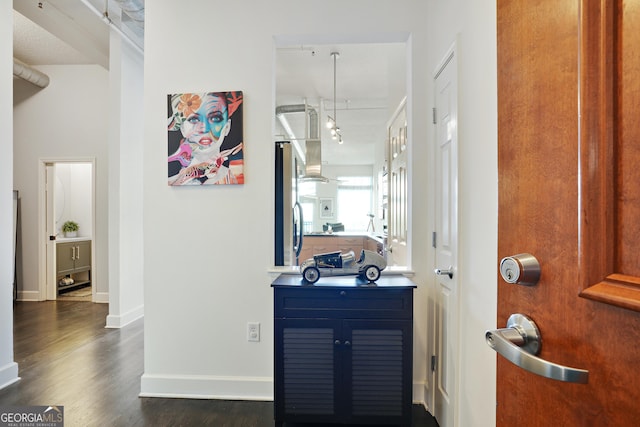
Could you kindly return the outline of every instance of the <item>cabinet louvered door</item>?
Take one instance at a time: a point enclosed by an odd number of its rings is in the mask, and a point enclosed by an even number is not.
[[[369,418],[376,423],[393,423],[404,417],[410,422],[410,418],[405,416],[411,412],[411,378],[412,352],[407,350],[411,348],[412,332],[412,322],[406,321],[347,320],[344,324],[343,335],[350,343],[350,356],[346,362],[345,371],[349,376],[351,393],[349,397],[352,416],[361,419]]]
[[[277,341],[276,348],[282,351],[281,357],[276,357],[275,371],[277,380],[276,385],[277,404],[275,408],[277,418],[285,414],[289,420],[305,421],[330,419],[334,418],[338,411],[336,399],[336,391],[339,387],[340,371],[337,366],[335,349],[340,343],[336,344],[340,331],[341,321],[322,319],[275,319]]]

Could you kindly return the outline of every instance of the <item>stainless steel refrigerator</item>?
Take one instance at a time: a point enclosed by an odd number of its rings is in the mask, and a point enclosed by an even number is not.
[[[290,141],[276,141],[275,146],[275,234],[274,238],[275,246],[275,266],[294,265],[299,265],[299,256],[303,241],[303,215],[301,206],[298,200],[298,183],[299,177],[297,157],[293,153]]]

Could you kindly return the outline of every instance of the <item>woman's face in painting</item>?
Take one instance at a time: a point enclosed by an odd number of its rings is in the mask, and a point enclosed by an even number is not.
[[[221,137],[227,133],[228,114],[226,98],[211,94],[206,94],[202,100],[202,103],[197,111],[192,112],[185,120],[181,128],[183,135],[188,142],[197,144],[201,148],[205,149],[218,144]]]

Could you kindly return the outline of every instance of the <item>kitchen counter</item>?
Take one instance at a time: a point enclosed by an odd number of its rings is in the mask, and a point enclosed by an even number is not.
[[[386,236],[380,234],[365,232],[353,232],[344,231],[340,232],[335,232],[331,233],[323,232],[319,232],[305,233],[304,238],[311,237],[366,237],[374,240],[381,243],[384,243],[384,239]]]
[[[302,248],[299,257],[301,261],[312,257],[313,255],[338,251],[345,253],[352,251],[356,254],[360,254],[363,249],[372,251],[384,256],[384,239],[380,235],[364,232],[336,232],[332,233],[317,233],[303,235]]]

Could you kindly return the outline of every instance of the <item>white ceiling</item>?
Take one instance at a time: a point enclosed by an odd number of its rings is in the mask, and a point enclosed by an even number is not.
[[[14,58],[31,65],[64,64],[87,64],[92,62],[91,60],[69,45],[45,30],[18,12],[14,12]]]
[[[117,1],[91,0],[14,0],[14,58],[31,65],[96,64],[109,68],[109,27],[102,17],[105,12],[117,28],[121,29],[137,46],[143,47],[142,29],[135,25],[120,9]]]
[[[405,43],[365,44],[306,45],[277,48],[276,59],[276,106],[306,103],[312,105],[320,114],[323,165],[365,165],[374,163],[374,144],[383,145],[386,134],[386,124],[390,117],[389,99],[399,99],[390,92],[397,89],[391,83],[398,78],[396,73],[405,73]],[[332,139],[325,125],[328,115],[334,116],[334,62],[331,52],[339,52],[339,57],[336,61],[336,107],[337,123],[342,132],[344,143],[340,146]],[[286,116],[297,138],[305,139],[305,114],[290,114]],[[276,135],[276,139],[287,139],[287,135]],[[404,74],[400,79],[404,83]]]
[[[332,165],[349,164],[373,164],[373,144],[382,144],[385,138],[386,123],[391,113],[388,107],[393,74],[404,73],[405,61],[405,43],[369,44],[356,44],[308,45],[280,46],[276,53],[276,105],[283,105],[307,103],[319,111],[322,135],[323,163]],[[14,58],[30,65],[96,64],[109,68],[109,27],[100,17],[105,7],[105,0],[14,0]],[[344,144],[339,145],[332,140],[325,126],[326,114],[333,115],[333,50],[340,53],[336,63],[336,105],[337,121],[343,136]],[[124,23],[120,21],[121,12],[115,0],[107,1],[109,17],[139,46],[143,46],[142,33],[122,15]],[[287,118],[295,132],[297,138],[305,138],[305,114],[288,114]],[[289,139],[280,128],[274,139]],[[398,99],[397,93],[392,99]]]

